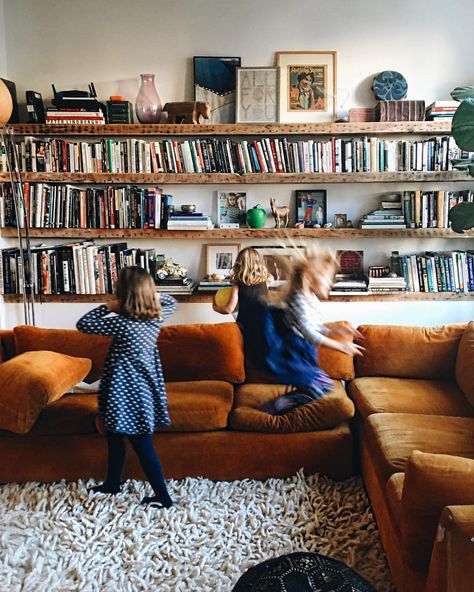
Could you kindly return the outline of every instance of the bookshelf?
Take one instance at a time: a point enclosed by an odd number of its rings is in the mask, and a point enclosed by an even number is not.
[[[188,139],[211,137],[240,139],[244,138],[279,137],[326,139],[330,137],[357,137],[368,136],[401,139],[426,138],[449,135],[451,123],[447,121],[424,122],[291,124],[251,125],[240,124],[176,125],[161,124],[151,125],[33,125],[17,124],[12,126],[16,137],[28,136],[86,141],[107,138],[167,139],[171,138]],[[264,172],[244,173],[115,173],[27,172],[22,175],[26,182],[37,183],[100,185],[120,184],[135,185],[159,184],[180,186],[219,185],[277,185],[333,185],[378,184],[384,185],[437,183],[452,184],[463,182],[472,185],[473,181],[466,173],[458,171],[399,171],[393,172],[363,172],[343,173],[339,172],[301,173]],[[124,239],[143,241],[167,240],[178,241],[264,241],[291,239],[328,239],[337,245],[333,248],[345,248],[337,241],[349,241],[353,239],[374,240],[380,250],[380,241],[385,239],[414,241],[420,251],[428,245],[417,241],[442,240],[456,240],[463,250],[473,249],[474,231],[457,234],[446,228],[388,229],[365,230],[357,228],[333,229],[296,228],[280,229],[269,228],[257,229],[246,228],[234,229],[191,230],[79,228],[31,228],[30,234],[33,239]],[[330,297],[331,301],[343,302],[396,301],[459,301],[473,299],[474,293],[460,293],[436,292],[425,293],[410,292],[401,294],[341,295]],[[94,302],[108,300],[108,295],[62,295],[38,296],[38,302]],[[176,297],[182,302],[211,302],[212,294],[197,293]],[[6,242],[16,237],[16,228],[2,228],[0,235]],[[5,304],[19,302],[22,296],[7,294],[4,298]],[[8,174],[0,172],[0,182],[9,182]]]

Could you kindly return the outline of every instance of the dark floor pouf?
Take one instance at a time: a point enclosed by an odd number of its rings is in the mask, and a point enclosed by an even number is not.
[[[320,554],[308,552],[296,552],[268,560],[249,569],[240,578],[231,592],[377,592],[371,585],[353,570],[341,562]]]

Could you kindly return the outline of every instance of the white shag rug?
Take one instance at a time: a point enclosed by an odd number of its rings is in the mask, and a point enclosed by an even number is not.
[[[89,495],[86,488],[94,482],[6,484],[0,487],[0,591],[5,592],[229,592],[245,570],[267,559],[291,552],[302,551],[318,552],[345,562],[367,579],[378,592],[392,592],[390,576],[372,513],[360,480],[356,477],[339,483],[318,475],[306,477],[301,472],[291,478],[256,481],[214,482],[204,479],[187,479],[167,482],[175,504],[170,510],[144,509],[139,503],[142,496],[152,494],[145,483],[128,480],[119,496]]]

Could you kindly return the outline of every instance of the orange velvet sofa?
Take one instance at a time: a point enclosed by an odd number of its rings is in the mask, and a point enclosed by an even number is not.
[[[352,436],[349,422],[356,411],[341,382],[355,377],[353,359],[334,350],[320,349],[321,364],[335,381],[335,391],[318,403],[311,404],[280,417],[272,417],[258,410],[261,404],[287,390],[286,386],[273,384],[245,365],[241,332],[236,324],[212,324],[165,326],[160,333],[159,345],[168,395],[171,426],[154,433],[154,441],[168,478],[202,476],[215,480],[225,480],[290,476],[303,467],[308,474],[320,472],[339,480],[353,474]],[[83,379],[92,382],[99,379],[110,343],[110,338],[87,335],[71,330],[58,330],[22,326],[0,332],[0,482],[49,481],[104,477],[106,464],[106,444],[101,423],[97,417],[97,394],[64,391],[66,382],[71,386]],[[128,453],[124,477],[144,478],[135,456]]]
[[[362,476],[371,502],[396,588],[398,592],[472,592],[474,588],[474,322],[432,328],[366,325],[358,328],[364,336],[365,356],[355,361],[356,378],[349,383],[348,391],[356,406],[355,428],[357,435]]]

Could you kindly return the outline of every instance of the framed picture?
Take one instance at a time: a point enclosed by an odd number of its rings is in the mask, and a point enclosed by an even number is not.
[[[347,215],[345,214],[334,214],[334,228],[344,228],[346,227],[347,219]]]
[[[246,192],[224,192],[218,191],[218,206],[217,210],[218,214],[218,228],[237,228],[246,226]]]
[[[209,244],[207,247],[207,275],[209,276],[213,275],[225,277],[229,276],[235,263],[236,258],[240,250],[240,244]]]
[[[319,190],[309,189],[307,190],[296,190],[296,221],[299,223],[304,223],[304,227],[313,227],[316,225],[323,227],[327,222],[326,195],[326,190]]]
[[[295,248],[304,248],[304,246],[299,247],[286,247],[274,246],[270,247],[254,246],[254,247],[263,257],[269,273],[274,277],[273,282],[269,285],[272,287],[278,287],[287,281],[291,267],[291,258],[295,252]]]
[[[276,64],[279,68],[279,122],[295,123],[326,122],[335,120],[336,103],[336,83],[337,55],[335,51],[319,51],[297,52],[276,52]]]
[[[239,67],[237,71],[236,112],[236,123],[276,123],[278,118],[277,105],[277,95],[278,69],[266,67]]]
[[[206,122],[215,123],[235,123],[235,117],[236,68],[241,65],[241,57],[222,57],[196,56],[193,58],[194,64],[194,93],[196,101],[210,102],[211,118]]]

